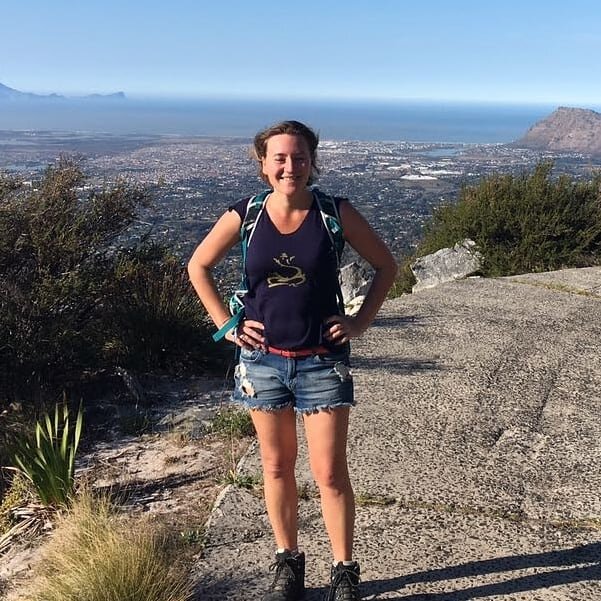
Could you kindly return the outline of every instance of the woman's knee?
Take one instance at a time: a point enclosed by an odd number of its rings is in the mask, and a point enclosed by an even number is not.
[[[273,454],[275,455],[262,456],[262,465],[264,478],[279,479],[294,477],[296,458],[296,454],[291,456],[287,455]]]
[[[345,463],[343,466],[333,466],[329,465],[317,466],[313,466],[312,470],[315,481],[319,489],[322,490],[326,489],[340,491],[346,491],[350,486],[350,480],[348,470]]]

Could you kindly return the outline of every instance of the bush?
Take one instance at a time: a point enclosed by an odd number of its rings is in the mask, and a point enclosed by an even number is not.
[[[5,494],[1,497],[0,508],[0,539],[18,522],[12,514],[13,510],[18,508],[30,501],[33,495],[31,489],[31,485],[24,476],[17,472],[14,476]]]
[[[139,207],[149,202],[143,190],[128,186],[121,182],[106,190],[83,192],[83,173],[73,162],[61,161],[54,167],[49,167],[40,181],[32,187],[10,185],[0,186],[0,227],[6,234],[0,243],[0,362],[3,366],[2,391],[9,397],[29,396],[55,381],[65,381],[73,373],[100,362],[99,347],[92,343],[102,308],[103,294],[111,265],[110,254],[112,244],[131,224]]]
[[[105,314],[107,318],[103,331],[105,335],[103,348],[106,358],[113,364],[136,370],[147,371],[159,369],[175,372],[209,367],[220,356],[214,352],[214,344],[207,333],[212,326],[191,287],[187,273],[178,260],[168,249],[156,244],[145,243],[136,248],[124,250],[117,255],[107,297]]]
[[[436,209],[430,222],[426,225],[424,237],[417,251],[417,256],[422,256],[453,245],[467,237],[473,239],[483,256],[482,274],[488,276],[499,276],[530,272],[546,271],[569,267],[583,267],[601,263],[601,174],[588,181],[577,181],[565,175],[555,179],[551,178],[552,162],[540,162],[532,172],[517,176],[497,174],[485,179],[479,185],[462,188],[458,203]]]
[[[0,302],[0,404],[12,399],[54,396],[68,383],[78,380],[85,370],[114,367],[116,362],[140,369],[171,369],[183,365],[202,369],[209,336],[201,308],[185,274],[185,270],[168,251],[128,234],[139,211],[151,202],[145,190],[120,180],[99,190],[90,189],[77,165],[65,160],[47,169],[40,181],[28,187],[14,178],[0,177]]]
[[[34,601],[74,601],[84,599],[88,601],[184,601],[190,598],[190,585],[184,571],[173,564],[166,541],[149,523],[136,523],[136,527],[124,527],[113,513],[110,503],[105,499],[95,499],[85,492],[74,504],[71,510],[62,517],[44,554],[27,599]]]

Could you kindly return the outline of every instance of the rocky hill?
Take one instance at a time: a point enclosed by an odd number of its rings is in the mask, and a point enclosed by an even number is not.
[[[515,142],[514,146],[542,150],[576,152],[594,155],[601,155],[601,114],[592,110],[566,107],[560,107],[550,115],[535,124],[526,132],[525,136]]]

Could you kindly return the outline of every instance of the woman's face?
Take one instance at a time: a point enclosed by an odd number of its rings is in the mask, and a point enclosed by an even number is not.
[[[276,191],[288,196],[306,188],[312,170],[311,157],[307,142],[301,135],[279,134],[268,138],[266,145],[266,155],[262,160],[262,172],[267,178],[272,188]]]

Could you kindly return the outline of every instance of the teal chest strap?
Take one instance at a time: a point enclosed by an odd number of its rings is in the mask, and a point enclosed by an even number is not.
[[[216,342],[220,340],[231,330],[237,327],[243,315],[243,311],[240,311],[234,315],[220,328],[212,335],[213,340]]]

